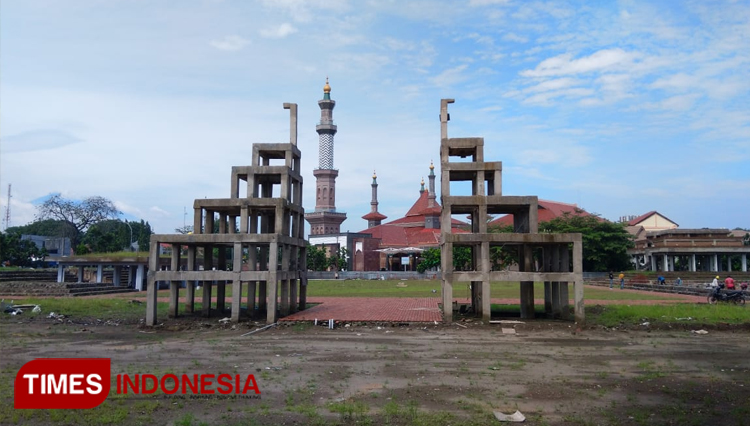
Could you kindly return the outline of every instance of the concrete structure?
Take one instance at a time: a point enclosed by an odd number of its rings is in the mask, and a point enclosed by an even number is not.
[[[208,317],[212,308],[211,289],[215,285],[217,289],[217,300],[214,309],[224,316],[226,284],[232,284],[231,320],[238,322],[243,304],[242,287],[247,284],[246,310],[251,317],[256,310],[265,311],[267,323],[275,323],[277,318],[305,308],[307,283],[306,270],[306,242],[304,238],[302,195],[301,154],[297,146],[297,105],[284,103],[284,108],[290,110],[290,142],[275,144],[253,144],[252,165],[232,167],[230,199],[196,199],[194,203],[194,233],[186,235],[152,235],[150,242],[146,325],[153,326],[157,321],[157,281],[170,281],[169,317],[177,317],[180,283],[187,282],[185,312],[193,312],[196,286],[202,285],[202,313]],[[159,270],[159,246],[165,243],[172,245],[170,270]],[[180,270],[182,253],[188,258],[185,270]],[[197,256],[203,256],[203,269],[198,268],[196,260]]]
[[[582,234],[538,234],[538,199],[534,196],[503,196],[501,182],[502,162],[484,162],[484,138],[448,138],[447,123],[449,119],[448,104],[453,103],[453,99],[442,99],[440,111],[441,131],[440,157],[441,161],[441,254],[443,317],[445,322],[453,321],[453,286],[457,283],[471,283],[471,304],[475,313],[485,321],[490,321],[491,282],[520,282],[521,318],[534,318],[534,281],[545,282],[545,312],[552,317],[568,318],[568,282],[574,282],[575,320],[580,323],[584,321],[584,310],[582,264]],[[491,270],[490,253],[492,249],[510,250],[515,248],[517,255],[518,271]],[[489,214],[512,214],[515,233],[488,233],[487,226]],[[456,271],[453,267],[453,249],[461,246],[471,248],[473,263],[470,271]],[[469,233],[452,233],[452,215],[468,215],[471,221]],[[452,195],[451,182],[470,181],[472,190],[471,195]],[[541,268],[534,270],[532,258],[536,255],[540,260]],[[450,161],[454,157],[471,158],[470,162]]]
[[[639,233],[636,239],[634,248],[628,250],[637,269],[642,269],[656,271],[708,271],[723,272],[740,271],[747,272],[747,259],[750,254],[750,248],[741,234],[735,234],[727,229],[682,229],[678,228]]]
[[[321,118],[316,130],[319,136],[319,167],[312,172],[316,178],[316,204],[314,212],[305,214],[305,218],[310,225],[310,235],[336,234],[340,232],[340,224],[346,220],[346,213],[336,211],[335,198],[335,187],[338,170],[334,169],[334,137],[338,130],[333,120],[333,112],[336,102],[330,98],[331,88],[326,78],[323,99],[318,101],[321,112]]]

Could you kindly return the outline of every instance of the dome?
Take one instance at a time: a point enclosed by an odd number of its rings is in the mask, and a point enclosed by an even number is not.
[[[326,79],[326,83],[323,89],[324,93],[329,93],[331,92],[331,88],[328,81],[328,76]]]

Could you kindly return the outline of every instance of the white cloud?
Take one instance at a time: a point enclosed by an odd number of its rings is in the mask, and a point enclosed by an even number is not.
[[[445,70],[439,74],[431,78],[431,82],[435,85],[439,87],[446,87],[451,86],[466,80],[468,77],[464,72],[469,66],[465,64],[464,64]]]
[[[288,23],[283,23],[277,26],[267,28],[259,31],[260,35],[265,38],[284,38],[299,31],[295,27]]]
[[[621,70],[631,66],[640,55],[633,52],[627,52],[619,48],[608,49],[600,50],[588,56],[577,59],[573,59],[573,55],[568,53],[544,60],[533,70],[527,70],[520,72],[523,77],[542,77],[568,75],[611,70]]]
[[[211,41],[210,44],[214,47],[220,50],[229,51],[237,51],[243,49],[251,41],[236,35],[232,35],[230,36],[225,36],[224,39]]]

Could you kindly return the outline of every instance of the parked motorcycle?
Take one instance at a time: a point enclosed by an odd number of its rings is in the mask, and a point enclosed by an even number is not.
[[[708,296],[708,304],[715,304],[719,302],[732,302],[743,306],[746,302],[745,296],[743,291],[732,291],[722,292],[723,286],[722,284],[721,286],[715,287],[712,292]]]

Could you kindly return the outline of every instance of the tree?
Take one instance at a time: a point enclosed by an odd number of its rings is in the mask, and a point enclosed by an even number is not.
[[[33,235],[55,237],[61,237],[69,234],[73,229],[65,229],[70,227],[65,221],[50,219],[38,220],[25,225],[12,227],[6,229],[6,233],[15,233],[21,235]]]
[[[306,252],[307,254],[307,268],[312,271],[324,271],[328,268],[328,263],[325,249],[322,247],[313,246],[308,244]]]
[[[329,268],[335,271],[342,270],[346,270],[348,265],[348,251],[346,247],[341,247],[336,251],[331,253],[328,259],[328,264]]]
[[[426,270],[442,266],[441,265],[441,252],[439,248],[428,248],[422,252],[421,257],[421,262],[417,266],[417,271],[423,274]]]
[[[82,239],[82,244],[77,245],[76,254],[85,254],[81,252],[82,245],[86,247],[86,251],[97,253],[117,252],[125,250],[127,251],[131,250],[131,242],[138,244],[139,249],[148,247],[152,231],[150,225],[142,220],[139,222],[135,222],[115,220],[104,220],[93,225],[88,229]]]
[[[625,230],[625,224],[609,222],[594,215],[587,216],[571,215],[566,213],[561,216],[540,224],[540,232],[555,233],[581,233],[583,249],[583,270],[588,271],[613,271],[630,269],[631,265],[627,250],[633,246],[632,236]]]
[[[60,194],[55,194],[38,207],[37,220],[52,219],[65,222],[69,226],[65,228],[69,235],[65,235],[71,239],[72,246],[76,246],[80,243],[84,233],[88,228],[97,223],[109,219],[113,219],[121,214],[112,201],[100,196],[93,196],[80,201],[64,199]]]
[[[0,264],[8,263],[13,266],[32,266],[35,261],[42,260],[47,254],[45,249],[40,249],[32,240],[22,240],[20,234],[16,233],[9,233],[0,233]]]

